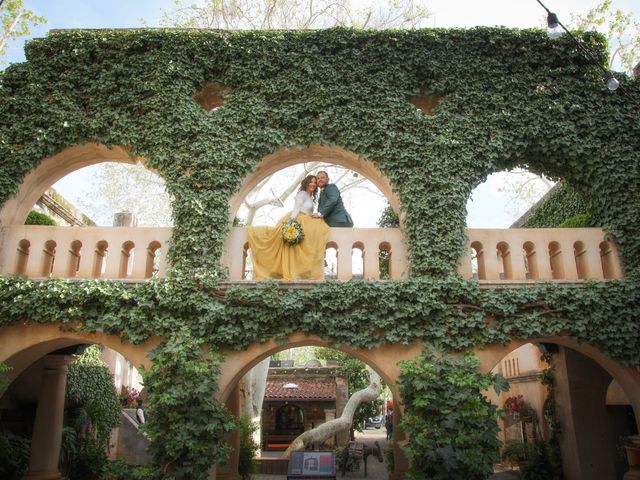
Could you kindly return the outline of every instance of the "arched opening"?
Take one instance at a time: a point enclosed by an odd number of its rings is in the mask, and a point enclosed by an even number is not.
[[[236,217],[243,203],[253,190],[265,180],[278,172],[295,165],[306,164],[313,164],[317,166],[316,170],[320,169],[320,165],[336,165],[352,171],[371,182],[375,187],[389,203],[396,212],[400,210],[400,205],[389,181],[371,161],[361,158],[357,154],[340,148],[321,145],[311,145],[304,148],[281,149],[265,157],[244,180],[239,190],[230,201],[230,216],[232,220]],[[356,221],[356,226],[360,223]]]
[[[372,164],[337,149],[324,149],[341,163],[328,163],[311,147],[305,150],[280,152],[273,157],[267,157],[244,183],[255,185],[252,190],[242,187],[247,194],[239,205],[236,197],[230,202],[234,225],[227,240],[223,262],[230,272],[232,280],[241,280],[240,274],[248,262],[257,267],[252,279],[299,280],[319,280],[330,278],[345,280],[356,278],[380,279],[380,262],[376,254],[381,243],[386,243],[395,250],[393,274],[403,276],[408,269],[404,265],[406,258],[401,231],[397,228],[377,229],[391,201],[377,185],[389,190],[386,181]],[[333,191],[324,197],[324,188],[318,188],[312,198],[301,211],[309,216],[298,217],[304,236],[301,247],[296,244],[292,250],[283,247],[282,235],[277,232],[290,219],[289,214],[296,208],[295,199],[305,178],[323,171],[328,175],[329,183],[338,187],[335,197]],[[318,249],[307,250],[313,243],[316,221],[329,226],[324,265],[320,265],[322,252]],[[305,258],[314,258],[311,268],[294,272],[291,266],[303,263],[299,257],[304,254]],[[312,219],[316,212],[327,215],[327,219]],[[274,158],[279,160],[283,154],[285,158],[282,163],[273,164]],[[264,256],[257,259],[244,257],[249,254]],[[327,204],[336,205],[335,209],[323,210]],[[374,175],[373,179],[363,176],[363,172]],[[352,171],[344,165],[358,169]],[[279,264],[271,269],[273,262]],[[353,228],[344,228],[352,224]]]
[[[327,243],[325,252],[324,269],[325,275],[325,279],[338,279],[338,247],[337,242],[331,241]]]
[[[599,250],[603,275],[605,279],[619,278],[620,275],[615,249],[611,241],[602,241],[599,246]]]
[[[245,401],[247,386],[262,383],[255,381],[263,375],[265,387],[264,393],[258,391],[257,396],[265,401],[259,411],[248,409],[255,417],[268,418],[268,422],[263,422],[260,436],[261,448],[268,446],[269,450],[277,453],[286,447],[281,443],[291,442],[291,438],[286,437],[287,432],[276,428],[278,411],[289,413],[289,409],[279,410],[281,406],[290,405],[301,408],[304,428],[315,426],[333,417],[332,409],[314,407],[309,400],[309,393],[335,391],[328,387],[323,387],[316,390],[308,386],[307,379],[314,376],[326,376],[327,372],[340,373],[341,357],[348,358],[352,356],[365,363],[376,372],[389,387],[388,400],[377,406],[379,414],[371,417],[367,414],[362,426],[365,432],[386,438],[385,428],[376,417],[383,416],[387,409],[395,407],[393,417],[394,426],[401,418],[401,405],[397,402],[398,396],[396,381],[399,374],[398,360],[412,358],[421,350],[420,345],[406,346],[389,345],[366,350],[358,350],[342,347],[338,350],[315,348],[329,346],[328,342],[321,339],[300,334],[290,336],[289,343],[284,345],[271,341],[265,344],[254,344],[242,352],[228,352],[227,360],[220,379],[220,398],[238,415],[247,411],[246,406],[255,407],[256,401]],[[395,456],[402,455],[395,442],[400,441],[402,433],[393,429]],[[307,353],[325,349],[335,356],[326,359],[320,355]],[[404,471],[406,464],[401,460],[396,460],[398,471]],[[369,469],[375,462],[369,457]],[[275,379],[267,385],[266,378]],[[232,464],[228,473],[234,473]],[[330,362],[335,357],[337,362]],[[355,425],[356,432],[360,425]],[[292,415],[294,419],[300,416]]]
[[[471,249],[471,266],[473,277],[479,280],[486,280],[486,275],[484,253],[483,247],[482,243],[476,241],[471,243],[470,247]]]
[[[528,210],[545,196],[555,184],[549,178],[535,174],[524,168],[516,168],[512,170],[496,172],[487,176],[485,180],[474,188],[467,202],[467,214],[466,225],[470,228],[505,228],[516,227],[518,222],[525,220]]]
[[[528,279],[535,280],[539,278],[538,261],[536,253],[536,248],[534,243],[530,241],[526,241],[523,245],[526,278]]]
[[[161,265],[160,261],[161,255],[161,246],[160,242],[154,241],[149,244],[147,248],[147,258],[145,268],[145,278],[159,277],[158,276],[160,272]]]
[[[133,177],[143,170],[149,172],[141,166],[141,159],[130,157],[126,149],[122,147],[109,148],[103,145],[89,143],[64,149],[56,155],[42,160],[36,168],[26,175],[16,195],[5,202],[0,211],[0,226],[23,225],[28,213],[38,201],[38,199],[54,185],[58,184],[62,193],[73,190],[79,190],[79,184],[84,184],[89,193],[96,186],[88,181],[95,176],[96,171],[103,169],[99,164],[113,163],[132,166],[131,175],[127,174],[118,179],[119,167],[116,167],[110,177],[113,181],[110,186],[122,194],[132,190],[130,185],[124,188],[116,183],[120,181],[138,182]],[[54,205],[48,205],[52,209],[65,208],[64,204],[60,205],[56,204],[56,199],[54,194],[48,201],[53,201]],[[163,192],[164,187],[160,178],[156,173],[151,173],[157,180]],[[112,226],[112,217],[108,216],[103,223],[107,226]],[[158,201],[159,195],[151,202],[146,198],[148,204]],[[87,167],[93,167],[88,171],[81,172]],[[157,209],[157,204],[152,206]]]
[[[501,267],[501,271],[500,273],[501,279],[513,279],[512,261],[510,249],[508,243],[504,242],[499,242],[497,245],[497,252],[499,263]]]
[[[55,475],[59,471],[67,473],[86,458],[92,448],[109,449],[109,459],[123,458],[133,460],[134,456],[145,452],[149,442],[137,431],[138,427],[135,422],[135,410],[126,410],[121,400],[123,391],[138,394],[142,389],[141,378],[135,366],[141,365],[131,357],[129,362],[122,354],[83,335],[55,336],[56,327],[30,330],[30,338],[25,338],[21,328],[11,328],[4,332],[13,343],[0,351],[5,364],[9,367],[7,387],[0,393],[0,434],[12,447],[13,462],[8,466],[15,471],[5,472],[12,478],[21,478],[24,473]],[[120,339],[109,338],[107,343],[116,347]],[[127,414],[130,419],[129,423],[124,419]],[[66,453],[60,457],[61,448]]]
[[[355,242],[352,246],[352,278],[356,279],[359,278],[365,278],[365,275],[372,275],[374,272],[365,272],[365,248],[363,242]]]
[[[19,241],[17,250],[18,254],[15,271],[17,275],[25,275],[27,270],[27,266],[29,257],[30,247],[31,244],[29,240],[23,239]]]
[[[94,278],[99,278],[105,273],[106,269],[106,259],[108,252],[109,245],[107,241],[102,240],[97,243],[95,249],[92,276]]]
[[[370,378],[364,363],[345,353],[326,347],[305,346],[282,350],[261,361],[241,379],[239,385],[241,414],[245,416],[241,423],[251,420],[257,428],[254,439],[257,444],[256,459],[259,473],[275,473],[286,474],[283,453],[299,435],[345,415],[348,402],[353,394],[369,386]],[[385,386],[381,386],[375,398],[360,404],[353,415],[351,429],[337,431],[333,434],[307,446],[306,450],[325,451],[347,446],[350,441],[369,443],[377,441],[384,447],[386,439],[385,417],[387,417],[390,437],[393,427],[392,414],[393,402],[390,390]],[[376,469],[371,457],[368,461],[368,468],[370,472]],[[378,470],[385,471],[381,464]]]
[[[548,246],[548,252],[551,271],[553,279],[560,279],[565,278],[565,273],[563,261],[563,253],[560,244],[555,241],[551,241]]]
[[[521,342],[495,349],[493,353],[478,353],[490,358],[487,366],[494,365],[492,372],[504,374],[512,389],[498,397],[492,391],[486,392],[495,404],[509,410],[512,418],[504,424],[503,438],[517,442],[505,446],[505,454],[515,464],[536,458],[536,453],[545,450],[548,463],[554,457],[553,448],[561,450],[563,464],[556,467],[573,476],[578,470],[587,478],[621,478],[628,468],[620,454],[620,438],[637,432],[637,424],[633,407],[638,407],[635,395],[640,387],[640,379],[637,371],[622,366],[588,345],[577,343],[566,337],[554,337],[525,344]],[[536,428],[520,424],[524,421],[540,424],[539,437],[533,434]],[[537,449],[523,448],[522,443],[538,441]],[[560,432],[555,431],[554,425],[563,425]],[[542,360],[538,348],[546,354]],[[504,430],[511,428],[511,437]],[[540,446],[540,439],[546,443]]]
[[[589,278],[589,274],[587,258],[587,253],[584,242],[578,241],[573,244],[574,250],[574,255],[576,267],[577,275],[579,279]]]
[[[392,250],[390,242],[381,242],[378,247],[379,271],[381,280],[387,280],[392,278],[393,273],[392,262],[393,264],[392,254]]]

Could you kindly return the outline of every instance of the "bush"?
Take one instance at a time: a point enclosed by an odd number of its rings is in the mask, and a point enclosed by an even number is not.
[[[68,407],[67,424],[73,423],[77,433],[83,435],[88,432],[81,432],[88,428],[95,437],[106,446],[112,429],[120,424],[121,404],[112,377],[100,354],[100,348],[96,345],[90,345],[79,358],[72,362],[69,368],[66,389],[66,402]]]
[[[21,479],[28,466],[30,443],[29,439],[19,436],[7,431],[0,433],[0,478],[7,480],[17,480]]]
[[[148,480],[154,478],[155,471],[152,465],[132,465],[123,460],[116,460],[114,461],[107,461],[102,471],[101,480]]]
[[[568,218],[559,224],[557,228],[584,228],[592,226],[592,213],[583,213]]]
[[[247,480],[251,478],[251,474],[256,472],[256,462],[255,457],[259,450],[259,446],[255,441],[253,435],[257,430],[257,427],[248,416],[241,416],[239,423],[240,444],[239,451],[239,463],[238,472],[241,476],[243,480]]]
[[[409,442],[404,451],[412,462],[406,478],[440,480],[478,480],[487,478],[493,471],[493,466],[499,459],[500,442],[497,437],[499,430],[496,420],[498,410],[481,394],[495,382],[493,375],[478,373],[479,359],[471,354],[459,357],[444,354],[439,355],[431,349],[425,348],[425,352],[415,360],[401,362],[400,392],[407,408],[400,427],[409,435]]]
[[[388,472],[393,472],[394,468],[394,456],[393,441],[388,441],[383,451],[384,461],[385,459],[386,468]]]
[[[25,225],[41,225],[52,226],[56,226],[59,224],[54,219],[47,215],[43,213],[35,211],[30,211],[25,221]]]

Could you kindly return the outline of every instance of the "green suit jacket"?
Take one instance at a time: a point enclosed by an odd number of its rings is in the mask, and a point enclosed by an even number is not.
[[[322,216],[326,223],[331,227],[353,227],[353,221],[343,205],[340,192],[337,186],[333,184],[327,184],[320,193],[318,207],[318,211]]]

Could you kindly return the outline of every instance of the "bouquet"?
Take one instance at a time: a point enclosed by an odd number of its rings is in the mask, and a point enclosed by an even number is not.
[[[282,238],[285,244],[292,246],[297,244],[301,242],[304,238],[304,233],[302,227],[299,222],[293,219],[284,222],[282,226]]]

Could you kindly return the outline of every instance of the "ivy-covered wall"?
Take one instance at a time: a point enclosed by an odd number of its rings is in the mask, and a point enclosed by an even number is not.
[[[318,144],[337,145],[370,159],[390,180],[404,208],[413,276],[443,276],[452,271],[464,245],[465,203],[472,189],[490,173],[520,164],[565,180],[593,202],[594,214],[614,234],[631,271],[639,265],[637,192],[640,128],[635,108],[623,95],[610,93],[601,81],[600,70],[588,62],[569,39],[550,40],[543,31],[481,28],[469,30],[360,31],[341,28],[311,32],[113,31],[62,31],[28,44],[26,63],[10,66],[3,75],[0,93],[0,201],[15,192],[25,174],[44,158],[70,146],[89,141],[130,147],[131,154],[141,156],[167,180],[167,188],[174,197],[175,230],[170,255],[175,270],[216,272],[228,222],[228,200],[259,159],[283,146]],[[224,106],[209,113],[194,101],[194,93],[209,81],[229,87]],[[424,115],[408,101],[421,90],[442,98],[433,115]],[[598,36],[588,39],[604,62],[604,49]],[[639,94],[638,82],[621,79],[629,94]]]
[[[577,192],[565,183],[562,183],[554,189],[546,200],[534,210],[522,225],[526,228],[553,228],[557,227],[567,220],[578,215],[589,214],[592,209],[585,197]]]
[[[172,270],[169,278],[131,286],[105,281],[34,281],[0,278],[0,324],[62,322],[85,331],[104,331],[137,343],[157,334],[170,339],[155,355],[158,366],[182,350],[190,354],[176,357],[171,369],[153,369],[147,378],[155,385],[171,384],[171,374],[205,371],[194,345],[237,348],[301,330],[362,349],[385,343],[409,343],[421,338],[440,349],[457,351],[517,339],[567,334],[591,344],[625,363],[640,365],[640,333],[638,273],[640,267],[639,204],[640,124],[637,109],[624,95],[607,91],[598,68],[590,64],[567,37],[551,41],[543,31],[479,28],[467,30],[366,31],[335,29],[308,32],[134,31],[62,31],[28,44],[26,63],[11,65],[0,77],[0,203],[8,199],[38,162],[68,147],[87,142],[125,146],[163,176],[172,195],[175,226],[169,253]],[[335,145],[371,160],[390,181],[403,207],[412,278],[401,282],[328,282],[308,290],[282,290],[269,282],[252,289],[219,289],[218,281],[225,277],[219,261],[229,222],[228,201],[248,173],[265,156],[280,148],[314,144]],[[591,202],[593,217],[613,234],[626,262],[626,281],[584,283],[583,287],[540,283],[528,288],[488,290],[455,276],[456,264],[464,248],[465,205],[471,191],[492,172],[521,165],[564,180]],[[155,463],[203,479],[212,459],[177,460],[173,453],[189,449],[189,438],[203,438],[203,452],[217,443],[222,432],[184,417],[182,436],[172,435],[176,418],[160,415],[148,432],[157,440]],[[224,106],[208,113],[193,98],[209,81],[227,87]],[[421,91],[441,99],[431,116],[423,114],[409,100]],[[214,397],[216,383],[191,381],[191,393],[207,400]],[[204,404],[189,415],[212,414],[228,430],[230,421],[216,405]],[[624,90],[640,99],[640,83],[620,76]],[[601,61],[605,61],[605,49],[599,36],[586,36]],[[184,403],[184,392],[172,392],[163,405]]]

